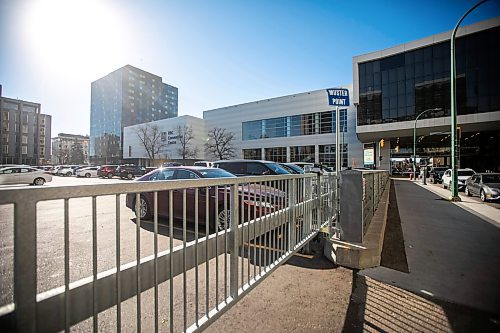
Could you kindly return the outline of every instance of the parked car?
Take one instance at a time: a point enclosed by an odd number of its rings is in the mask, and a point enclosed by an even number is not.
[[[322,164],[305,162],[293,162],[293,164],[298,166],[304,170],[304,171],[308,168],[309,168],[310,172],[318,173],[322,174],[326,172],[335,172],[330,168]]]
[[[72,176],[76,174],[75,170],[76,171],[81,166],[77,165],[69,165],[71,166],[66,166],[57,170],[57,175],[68,176]]]
[[[480,197],[483,202],[491,200],[500,200],[500,173],[476,173],[466,181],[465,194],[469,196],[476,195]]]
[[[121,165],[117,167],[114,173],[114,174],[118,176],[122,179],[132,179],[136,176],[140,176],[144,175],[146,170],[144,167],[135,165],[127,164],[123,165]]]
[[[117,165],[103,165],[101,166],[100,166],[97,172],[98,173],[98,177],[104,177],[111,178],[115,175],[116,169],[119,166]]]
[[[430,167],[429,172],[429,180],[430,182],[435,184],[442,183],[442,179],[443,175],[448,168],[449,170],[449,167]]]
[[[475,174],[474,170],[473,170],[469,168],[464,168],[466,169],[458,169],[458,190],[464,190],[466,185],[466,182],[468,178]],[[444,189],[449,188],[451,188],[451,183],[452,169],[447,169],[444,173],[442,177],[442,184]]]
[[[197,161],[192,165],[196,166],[211,167],[213,167],[213,162],[207,161]]]
[[[91,178],[92,177],[98,177],[97,173],[98,167],[96,166],[89,166],[91,167],[86,167],[78,169],[76,172],[76,176],[79,177]]]
[[[292,163],[278,163],[278,165],[287,171],[292,174],[304,174],[305,172],[303,169],[296,165]]]
[[[177,162],[165,162],[161,165],[164,167],[169,167],[182,166],[182,164]]]
[[[243,160],[222,160],[214,162],[214,167],[223,169],[237,176],[249,176],[272,175],[291,174],[274,162],[269,161],[255,160]]]
[[[245,220],[253,219],[255,211],[256,217],[279,208],[279,204],[285,202],[286,198],[285,193],[276,189],[256,184],[258,185],[239,186],[239,194],[244,206],[242,212],[250,212],[245,215]],[[206,189],[201,187],[198,191],[198,220],[200,224],[205,225],[208,219],[212,229],[224,230],[228,225],[230,213],[229,209],[224,210],[224,195],[227,195],[226,200],[228,208],[231,192],[230,187],[220,186],[216,195],[214,186],[209,188],[209,217],[206,216]],[[169,181],[208,178],[230,178],[236,176],[222,169],[190,166],[181,167],[164,167],[153,171],[135,180],[138,181]],[[135,194],[126,194],[126,206],[134,211],[142,219],[151,219],[154,213],[152,209],[154,201],[152,192],[145,192],[140,194],[140,213],[136,212]],[[196,203],[195,196],[196,188],[186,188],[186,222],[195,223],[195,207]],[[183,191],[173,190],[173,219],[183,219]],[[169,199],[170,191],[159,191],[158,196],[158,216],[163,217],[169,217]],[[214,204],[218,198],[218,207]]]
[[[50,173],[31,167],[18,166],[16,167],[8,167],[0,169],[0,185],[13,184],[25,184],[42,185],[48,182],[52,181],[52,176]]]

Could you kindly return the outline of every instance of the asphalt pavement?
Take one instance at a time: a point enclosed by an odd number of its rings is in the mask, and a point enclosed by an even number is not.
[[[379,267],[360,271],[361,275],[404,289],[419,295],[476,309],[496,315],[500,314],[500,256],[500,225],[494,219],[486,218],[472,208],[466,209],[466,207],[449,202],[441,195],[407,180],[394,180],[397,204],[404,242],[404,255],[407,260],[409,273],[385,267]]]

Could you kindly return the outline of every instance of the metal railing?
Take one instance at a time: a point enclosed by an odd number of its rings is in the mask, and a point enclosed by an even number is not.
[[[83,330],[118,330],[133,325],[135,331],[195,331],[205,328],[315,236],[323,226],[334,223],[336,176],[296,175],[144,182],[58,187],[0,189],[0,223],[12,223],[13,248],[10,257],[13,269],[11,302],[0,307],[0,326],[23,332],[70,331],[73,325],[83,325]],[[51,276],[58,276],[51,267],[41,272],[39,252],[42,246],[62,246],[62,284],[49,288],[39,285],[45,281],[51,286]],[[88,266],[88,260],[81,257],[90,246],[92,268],[82,273],[80,266]],[[61,228],[62,239],[58,242],[55,236],[56,224]],[[85,223],[92,223],[88,229],[80,230]],[[152,249],[148,255],[143,255],[145,247]],[[132,260],[122,264],[124,258]]]
[[[365,234],[373,217],[389,179],[389,173],[385,170],[369,171],[347,170],[341,172],[340,191],[342,194],[340,197],[340,217],[339,222],[340,236],[340,240],[350,242],[362,243]]]

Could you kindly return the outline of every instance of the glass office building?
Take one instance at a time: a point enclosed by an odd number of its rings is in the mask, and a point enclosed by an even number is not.
[[[212,127],[222,127],[234,134],[234,145],[236,149],[237,157],[247,159],[262,159],[279,162],[309,162],[320,163],[335,168],[336,162],[336,150],[338,146],[336,140],[336,107],[330,104],[326,89],[273,98],[205,111],[204,116],[209,131]],[[354,105],[339,108],[340,125],[341,167],[362,167],[362,146],[356,135],[356,115]],[[351,91],[351,86],[345,86]]]
[[[101,164],[115,164],[122,163],[123,127],[174,117],[178,116],[178,89],[162,82],[162,78],[132,66],[127,65],[92,83],[91,88],[91,114],[90,147],[91,162]]]
[[[427,110],[438,108],[442,110],[425,112],[418,120],[416,154],[427,159],[433,158],[443,165],[450,165],[450,40],[451,32],[447,32],[373,53],[354,57],[354,101],[357,105],[357,133],[361,141],[365,143],[365,148],[375,149],[382,158],[379,167],[390,168],[390,161],[397,159],[410,159],[413,154],[413,128],[416,117]],[[500,20],[496,18],[458,29],[456,43],[456,88],[460,149],[460,167],[473,167],[476,171],[497,170],[500,166],[496,157],[500,154],[498,142],[500,138],[500,47]],[[384,138],[388,144],[381,148],[378,143]]]

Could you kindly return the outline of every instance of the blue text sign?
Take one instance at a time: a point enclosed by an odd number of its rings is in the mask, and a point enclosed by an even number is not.
[[[327,89],[327,92],[329,101],[329,105],[342,106],[349,106],[349,93],[348,89],[342,88],[329,88],[331,89]]]

